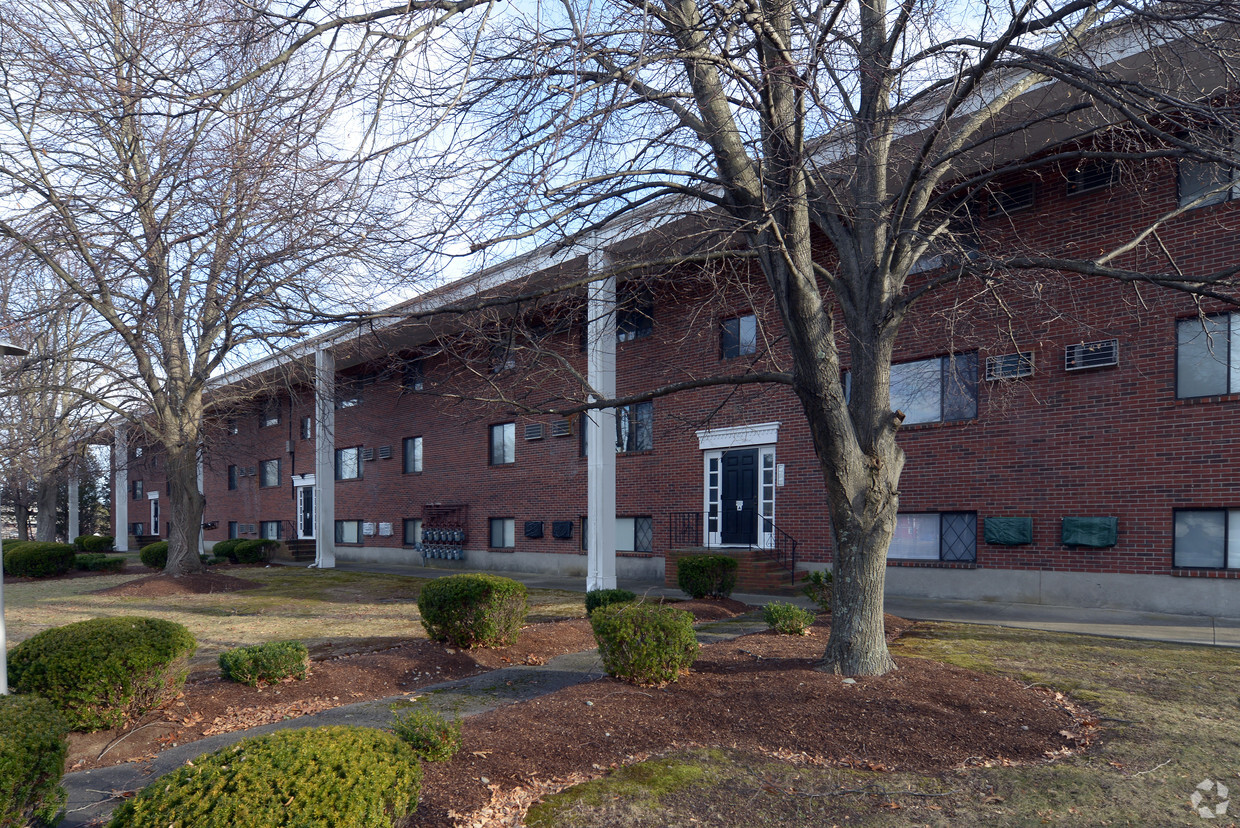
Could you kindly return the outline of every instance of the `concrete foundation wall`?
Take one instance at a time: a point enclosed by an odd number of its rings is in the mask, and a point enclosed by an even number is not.
[[[524,572],[586,578],[587,556],[546,553],[503,553],[484,550],[467,550],[463,560],[430,559],[424,563],[431,568],[494,571]],[[421,554],[412,550],[381,547],[348,547],[338,546],[336,559],[342,562],[358,562],[422,566],[424,562]],[[660,583],[663,579],[664,557],[646,558],[620,557],[616,559],[617,576],[623,582]]]

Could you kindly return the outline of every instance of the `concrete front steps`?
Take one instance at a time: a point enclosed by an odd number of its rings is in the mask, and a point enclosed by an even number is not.
[[[682,558],[695,555],[725,555],[738,560],[737,581],[733,591],[737,593],[752,593],[789,596],[800,594],[801,578],[799,573],[795,585],[789,572],[783,565],[769,557],[770,551],[758,549],[713,549],[701,547],[668,550],[665,554],[665,585],[677,587],[677,563]]]

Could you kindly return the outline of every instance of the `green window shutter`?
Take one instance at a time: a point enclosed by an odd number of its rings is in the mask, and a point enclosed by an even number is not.
[[[984,522],[984,539],[986,543],[1001,545],[1021,545],[1033,543],[1033,519],[1029,517],[985,517]]]
[[[1095,547],[1102,548],[1116,546],[1119,520],[1115,517],[1063,517],[1062,522],[1062,541],[1063,545]]]

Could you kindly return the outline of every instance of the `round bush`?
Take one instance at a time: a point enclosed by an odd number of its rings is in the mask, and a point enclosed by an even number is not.
[[[160,619],[137,617],[118,617],[87,620],[44,631],[14,647],[8,658],[10,684],[16,693],[36,693],[50,700],[65,715],[74,730],[92,731],[115,727],[175,696],[184,684],[188,660],[197,647],[194,638],[183,625]]]
[[[0,696],[0,826],[26,826],[34,819],[50,823],[65,802],[65,791],[59,787],[68,746],[65,737],[69,728],[62,715],[47,700],[31,695]]]
[[[3,553],[4,574],[14,577],[47,577],[63,575],[74,567],[75,553],[73,545],[51,542],[26,542],[10,548]]]
[[[76,548],[82,552],[91,553],[100,553],[112,551],[114,544],[114,536],[86,535],[76,537],[73,542]]]
[[[640,602],[617,604],[597,609],[590,618],[605,671],[611,676],[643,686],[661,686],[674,681],[691,666],[699,651],[693,628],[693,616],[687,611]]]
[[[20,546],[30,543],[31,541],[25,541],[15,538],[7,538],[0,541],[0,548],[6,553]]]
[[[628,590],[620,589],[595,589],[587,592],[585,596],[585,607],[588,616],[601,607],[619,603],[624,603],[636,600],[636,594]]]
[[[431,709],[427,702],[423,701],[402,713],[394,706],[393,732],[411,747],[416,755],[424,761],[441,762],[450,760],[462,745],[462,724],[459,715],[451,720]]]
[[[299,641],[285,641],[267,643],[225,651],[219,657],[219,664],[223,678],[252,686],[264,683],[273,683],[287,677],[292,677],[298,680],[305,679],[309,672],[310,664],[307,647]]]
[[[279,545],[278,541],[267,539],[251,539],[239,542],[234,548],[234,553],[228,557],[235,562],[242,564],[252,564],[264,562],[270,559],[271,552]]]
[[[806,635],[814,620],[814,615],[809,611],[793,604],[784,602],[772,602],[765,605],[763,609],[763,617],[768,626],[781,634]]]
[[[149,568],[161,570],[165,568],[167,563],[168,551],[169,545],[167,541],[158,541],[143,547],[140,551],[140,559],[143,564]]]
[[[225,558],[233,563],[237,563],[236,547],[243,542],[243,539],[237,538],[231,538],[223,541],[216,542],[211,549],[212,554],[217,558]]]
[[[735,587],[738,564],[735,558],[724,555],[693,555],[680,559],[677,565],[677,580],[679,588],[695,599],[709,598],[727,598]]]
[[[203,757],[159,779],[116,809],[108,828],[379,828],[389,828],[415,811],[420,791],[421,769],[411,748],[391,733],[366,728],[337,726],[283,731],[243,741]]]
[[[459,647],[502,646],[515,643],[527,612],[527,589],[523,584],[505,577],[480,574],[461,574],[434,579],[422,588],[418,601],[423,626],[433,640],[450,642]]]

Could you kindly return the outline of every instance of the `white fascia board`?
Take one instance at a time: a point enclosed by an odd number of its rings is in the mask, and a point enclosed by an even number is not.
[[[704,451],[762,445],[771,445],[776,443],[780,425],[779,421],[700,430],[696,431],[699,443],[699,450]]]

